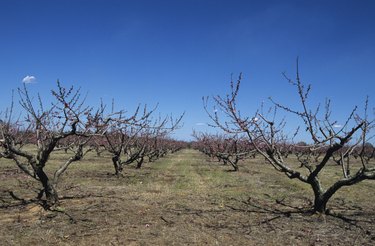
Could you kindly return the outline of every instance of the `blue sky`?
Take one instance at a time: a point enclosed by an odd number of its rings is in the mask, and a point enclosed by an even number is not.
[[[193,128],[202,132],[209,128],[199,123],[210,122],[202,107],[201,96],[223,95],[228,91],[231,74],[243,72],[244,78],[241,89],[240,106],[244,111],[253,112],[261,102],[271,96],[278,101],[288,105],[295,105],[297,96],[280,73],[285,72],[294,78],[296,56],[300,57],[300,70],[302,79],[313,86],[311,102],[324,101],[326,97],[332,98],[334,111],[340,120],[355,105],[361,105],[366,95],[374,96],[375,86],[375,1],[368,0],[312,1],[298,0],[292,1],[182,0],[168,1],[60,0],[38,1],[0,0],[0,108],[4,109],[9,104],[12,89],[22,86],[22,78],[33,75],[35,79],[28,87],[47,96],[58,78],[63,84],[81,86],[83,91],[88,91],[88,103],[96,105],[101,97],[109,103],[113,97],[118,107],[133,110],[140,103],[151,105],[159,104],[159,111],[163,114],[179,115],[185,111],[184,127],[173,135],[180,139],[189,139]],[[370,98],[373,106],[375,98]]]

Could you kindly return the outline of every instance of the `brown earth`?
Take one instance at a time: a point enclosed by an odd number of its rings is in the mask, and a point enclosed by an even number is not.
[[[327,205],[337,216],[310,214],[312,194],[308,187],[296,181],[290,180],[283,175],[274,171],[260,159],[249,160],[240,164],[240,172],[227,172],[231,168],[211,161],[195,150],[184,150],[152,163],[147,163],[140,171],[129,166],[125,171],[124,177],[118,178],[113,176],[109,157],[91,157],[73,165],[64,176],[58,188],[62,202],[51,211],[46,211],[37,203],[32,201],[37,191],[38,184],[30,180],[13,166],[10,162],[0,159],[0,245],[375,245],[374,182],[366,182],[340,190]],[[51,169],[64,157],[62,153],[52,159]]]

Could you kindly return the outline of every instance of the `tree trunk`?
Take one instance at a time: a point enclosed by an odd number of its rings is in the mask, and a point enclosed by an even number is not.
[[[325,191],[323,189],[318,178],[316,177],[314,177],[309,180],[309,181],[314,193],[314,204],[313,211],[319,213],[326,213],[327,211],[326,206],[328,201],[331,196],[327,195]]]
[[[328,213],[327,212],[326,206],[329,199],[330,198],[326,198],[326,196],[322,195],[316,196],[315,194],[314,205],[314,212],[326,214],[324,213]]]
[[[233,168],[235,172],[239,171],[239,168],[237,164],[231,163]]]
[[[46,174],[42,168],[38,168],[36,172],[36,173],[39,178],[41,183],[42,183],[44,191],[44,193],[46,196],[46,207],[50,207],[57,203],[58,201],[58,194],[52,182],[51,182]]]
[[[120,176],[122,172],[122,168],[120,158],[116,155],[112,157],[112,161],[115,169],[115,174],[116,176]]]
[[[144,159],[142,156],[140,160],[137,160],[137,164],[136,169],[140,169],[144,161]]]
[[[332,196],[335,193],[333,192],[328,191],[328,192],[323,190],[319,181],[318,178],[315,177],[312,181],[311,183],[310,183],[314,193],[314,206],[313,211],[319,213],[327,213],[327,211],[326,207],[329,200]]]
[[[99,156],[100,158],[101,154],[99,147],[96,147],[95,150],[98,158]]]
[[[234,170],[232,171],[236,172],[239,171],[238,160],[235,160],[233,161],[229,159],[226,161],[229,161]]]

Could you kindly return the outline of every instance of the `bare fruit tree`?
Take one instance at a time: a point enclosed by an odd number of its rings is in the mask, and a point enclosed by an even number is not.
[[[212,99],[216,109],[213,114],[208,108],[209,98],[204,99],[204,106],[215,126],[220,128],[227,133],[246,136],[248,141],[252,144],[258,153],[276,170],[283,173],[290,179],[296,179],[309,185],[312,189],[314,194],[313,211],[327,214],[327,202],[341,187],[354,185],[364,180],[375,180],[375,169],[374,164],[369,157],[372,153],[367,143],[373,139],[374,118],[370,118],[371,109],[367,98],[362,109],[354,108],[341,125],[332,117],[330,100],[326,100],[324,109],[318,107],[311,107],[308,101],[311,89],[311,85],[304,85],[301,81],[297,62],[296,80],[292,80],[284,74],[288,82],[296,89],[299,100],[299,104],[297,108],[286,106],[277,102],[270,98],[271,105],[270,110],[265,111],[263,106],[251,116],[246,116],[242,114],[237,105],[238,97],[242,75],[238,78],[237,82],[231,82],[231,92],[225,97],[217,96]],[[331,179],[329,184],[323,184],[321,178],[328,166],[333,166],[341,169],[341,176],[335,180]],[[286,130],[286,125],[291,118],[298,120],[300,124],[295,131]],[[302,134],[307,136],[307,142],[302,145],[295,143],[295,139]],[[291,151],[298,152],[297,164],[290,158],[284,156]],[[278,110],[287,115],[283,118],[279,117]],[[354,162],[353,152],[360,161]],[[288,151],[285,151],[285,146],[288,146]]]
[[[184,113],[177,118],[169,117],[160,118],[160,117],[156,120],[154,120],[153,124],[148,127],[145,131],[143,139],[146,143],[145,156],[147,156],[148,162],[152,162],[168,154],[168,153],[172,153],[177,151],[182,148],[180,147],[186,145],[182,142],[175,141],[169,138],[172,133],[177,129],[181,127],[181,121],[184,115]],[[137,169],[141,167],[140,165],[137,165]]]
[[[198,133],[194,132],[193,135],[196,141],[194,147],[207,155],[212,158],[214,157],[225,165],[230,164],[234,171],[239,171],[239,161],[243,160],[249,157],[249,155],[254,154],[254,150],[251,149],[248,143],[244,139],[240,138],[236,135],[230,136],[223,134],[210,134]]]
[[[23,110],[20,117],[14,118],[13,113],[14,106],[13,102],[9,109],[4,112],[1,116],[2,118],[0,126],[0,157],[13,160],[18,167],[30,177],[40,182],[42,188],[37,198],[42,199],[45,194],[44,206],[49,207],[57,203],[59,199],[56,187],[61,176],[67,169],[71,163],[79,160],[87,153],[88,149],[84,149],[84,147],[94,133],[92,121],[93,113],[91,108],[84,105],[85,100],[80,90],[73,87],[66,89],[57,81],[57,89],[51,91],[53,99],[50,105],[45,105],[42,100],[41,96],[38,94],[36,102],[32,98],[26,85],[18,90],[20,104]],[[60,165],[51,177],[45,172],[45,168],[48,162],[52,152],[58,150],[61,142],[64,142],[64,148],[70,150],[67,160]]]
[[[151,138],[155,144],[160,138],[164,137],[179,127],[182,119],[183,115],[176,119],[166,117],[162,119],[154,120],[152,117],[157,107],[150,110],[145,106],[142,110],[139,106],[129,117],[124,110],[114,112],[114,103],[112,103],[112,109],[110,114],[106,115],[105,110],[105,106],[102,105],[97,127],[99,132],[103,132],[103,138],[97,138],[97,146],[101,146],[112,155],[112,161],[116,176],[122,176],[122,173],[125,166],[133,163],[137,163],[136,167],[140,169],[144,161],[144,157],[149,153],[154,151],[153,147],[157,146],[150,144]],[[101,129],[102,125],[108,129],[104,131]]]

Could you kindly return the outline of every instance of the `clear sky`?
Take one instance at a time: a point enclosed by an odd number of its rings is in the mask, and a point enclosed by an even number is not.
[[[204,0],[175,0],[171,1],[155,0],[122,1],[118,0],[50,0],[46,1],[32,0],[0,0],[0,109],[9,105],[12,89],[22,86],[22,80],[32,82],[28,86],[46,96],[58,78],[64,85],[76,85],[88,92],[88,103],[95,105],[101,97],[108,102],[114,97],[118,108],[132,110],[140,103],[151,105],[159,104],[159,111],[163,114],[171,113],[176,116],[186,111],[184,127],[173,135],[180,139],[189,139],[193,128],[204,132],[208,127],[203,124],[209,121],[202,107],[201,96],[223,95],[228,91],[231,74],[243,72],[244,78],[241,90],[241,108],[252,113],[261,102],[271,96],[278,101],[291,106],[297,101],[295,93],[280,73],[285,72],[294,78],[296,56],[300,58],[301,79],[313,85],[312,102],[330,97],[333,101],[333,108],[339,118],[351,111],[352,106],[362,104],[365,96],[369,95],[373,106],[375,98],[375,1],[369,0],[293,0],[276,1]]]

